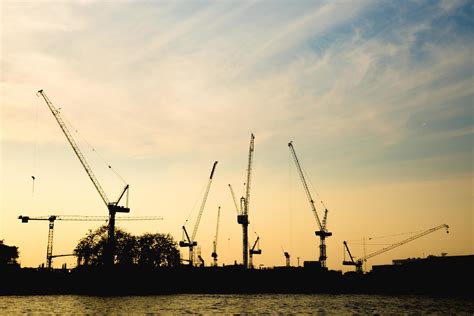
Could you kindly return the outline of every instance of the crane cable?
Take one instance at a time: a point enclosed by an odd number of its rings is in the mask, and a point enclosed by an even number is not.
[[[202,197],[207,186],[207,184],[205,184],[202,188],[199,195],[196,198],[191,209],[190,210],[186,219],[183,225],[184,226],[185,226],[191,217],[192,214],[196,208],[196,206],[200,198],[201,197]]]
[[[316,189],[311,180],[311,177],[308,176],[308,174],[305,169],[301,166],[300,166],[302,170],[312,189],[316,194],[317,198],[318,197],[319,202],[323,207],[325,211],[327,208],[319,193]]]
[[[38,161],[38,134],[39,119],[38,115],[39,109],[39,100],[40,99],[36,98],[35,117],[35,128],[34,126],[35,134],[35,141],[33,157],[34,157],[33,168],[33,174],[31,175],[32,183],[32,196],[34,196],[35,185],[36,175],[37,177]]]
[[[401,233],[388,235],[372,237],[367,238],[370,240],[377,239],[381,239],[391,237],[401,236],[404,235],[420,233],[424,231],[425,230],[417,230],[419,231],[414,231]]]
[[[66,117],[62,112],[61,116],[65,122],[79,137],[83,142],[87,144],[87,145],[102,161],[123,183],[123,184],[127,184],[127,183],[121,175],[113,168],[109,162],[105,160],[101,154],[95,149],[79,131]],[[59,112],[61,108],[58,108],[58,112]]]

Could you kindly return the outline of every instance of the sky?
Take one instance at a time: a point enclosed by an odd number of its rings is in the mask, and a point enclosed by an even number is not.
[[[318,227],[287,145],[292,140],[321,217],[325,204],[328,214],[327,264],[329,269],[347,271],[354,268],[341,265],[344,257],[343,241],[347,241],[354,256],[358,258],[440,224],[450,225],[449,235],[440,230],[367,260],[367,266],[390,263],[395,259],[441,255],[465,255],[474,253],[473,187],[474,3],[470,1],[83,1],[0,1],[0,154],[0,240],[19,247],[21,265],[35,267],[45,262],[48,229],[46,221],[19,222],[18,215],[107,215],[106,208],[46,105],[35,93],[42,88],[60,112],[110,200],[115,200],[126,183],[130,185],[130,216],[162,216],[164,220],[118,223],[132,234],[169,233],[179,242],[183,224],[192,232],[214,160],[218,163],[196,237],[203,259],[210,264],[218,207],[222,206],[217,249],[220,264],[241,263],[242,237],[228,183],[240,198],[246,178],[250,133],[256,134],[249,209],[249,239],[251,243],[259,236],[262,254],[253,258],[256,266],[268,267],[285,265],[284,250],[290,253],[292,266],[319,259],[319,240],[314,234]],[[70,254],[80,238],[103,223],[56,221],[53,254]],[[55,258],[54,267],[74,266],[74,258]]]

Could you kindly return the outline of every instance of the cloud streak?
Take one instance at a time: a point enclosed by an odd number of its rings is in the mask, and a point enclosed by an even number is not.
[[[4,141],[32,141],[32,136],[10,119],[31,106],[31,98],[27,94],[44,87],[53,100],[58,100],[80,125],[81,131],[90,130],[90,135],[102,134],[97,143],[116,152],[125,145],[134,155],[159,156],[165,147],[167,155],[180,155],[189,150],[209,150],[217,145],[230,149],[237,134],[257,131],[270,139],[286,134],[295,137],[319,135],[315,145],[341,141],[349,135],[360,137],[369,134],[378,138],[383,146],[401,142],[408,132],[405,125],[414,112],[472,94],[472,45],[468,41],[470,34],[460,37],[456,28],[448,32],[458,35],[453,41],[424,38],[419,34],[436,32],[435,21],[470,10],[468,3],[449,8],[428,3],[421,7],[414,5],[407,18],[400,12],[385,20],[378,20],[370,15],[379,11],[380,4],[325,2],[284,11],[275,3],[246,2],[242,3],[208,3],[196,5],[195,10],[186,10],[177,3],[149,4],[107,4],[101,3],[63,4],[51,12],[42,6],[6,4],[4,11],[5,18],[2,42],[7,48],[2,56],[4,115]],[[389,2],[384,2],[388,16],[394,8]],[[51,134],[43,136],[51,141],[62,141]],[[204,140],[216,139],[207,149]],[[420,60],[417,53],[421,48],[424,57]],[[15,23],[18,34],[10,31]],[[120,131],[127,125],[126,134]],[[134,13],[127,16],[127,9]]]

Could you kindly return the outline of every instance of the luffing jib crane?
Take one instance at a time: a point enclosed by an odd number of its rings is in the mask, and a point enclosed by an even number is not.
[[[189,235],[184,224],[182,227],[184,236],[183,235],[183,240],[179,242],[180,247],[189,247],[189,265],[193,267],[193,249],[197,244],[195,238],[200,221],[206,202],[210,189],[212,183],[213,177],[215,170],[218,161],[215,161],[212,168],[211,172],[205,192],[201,205],[195,225],[191,237]]]
[[[324,214],[323,221],[321,222],[319,217],[312,197],[305,178],[293,145],[291,140],[288,144],[290,149],[295,163],[301,180],[303,185],[313,213],[318,224],[319,230],[315,232],[316,236],[319,236],[320,240],[320,253],[319,260],[321,267],[326,268],[326,261],[327,257],[326,252],[326,246],[325,239],[333,234],[327,230],[327,215],[328,211],[326,208]]]
[[[198,259],[200,263],[199,264],[200,267],[204,267],[205,266],[205,262],[203,258],[202,259],[201,255],[198,255]]]
[[[252,247],[251,246],[248,252],[249,254],[249,268],[253,268],[253,255],[258,255],[262,253],[262,251],[259,246],[259,237],[258,235]],[[231,184],[228,184],[232,197],[238,216],[243,213],[243,211],[245,203],[245,198],[241,196],[240,203],[240,208],[237,203],[235,195],[232,187]]]
[[[360,273],[362,272],[362,267],[363,263],[368,259],[400,246],[436,231],[440,229],[445,228],[447,233],[449,233],[449,227],[447,224],[443,224],[430,229],[429,229],[418,234],[410,237],[406,239],[381,249],[358,259],[355,259],[352,255],[350,251],[346,241],[343,241],[343,245],[349,256],[350,261],[343,260],[343,265],[352,265],[356,267],[356,271]]]
[[[284,253],[285,259],[286,267],[290,267],[290,254],[286,251],[285,251],[282,246],[283,255]]]
[[[286,261],[286,267],[290,267],[290,256],[288,252],[284,252],[284,254]]]
[[[216,231],[213,243],[213,251],[211,255],[213,258],[213,264],[214,266],[218,266],[217,259],[218,258],[217,249],[218,235],[219,229],[220,211],[221,207],[219,205],[218,209],[217,218]]]
[[[31,220],[49,221],[48,238],[47,244],[46,265],[48,269],[52,269],[52,259],[56,257],[63,256],[70,256],[68,255],[52,255],[53,247],[54,224],[56,220],[71,221],[107,221],[110,219],[105,216],[88,216],[66,215],[59,215],[37,216],[33,217],[21,215],[17,218],[20,219],[22,223],[27,223]],[[119,217],[115,220],[122,221],[152,220],[162,220],[162,217]]]
[[[110,202],[106,194],[83,155],[62,118],[58,109],[56,109],[43,90],[39,90],[38,94],[42,96],[47,105],[60,127],[66,137],[74,152],[80,161],[86,172],[100,196],[107,207],[109,215],[108,224],[108,242],[107,249],[104,249],[106,254],[106,265],[114,265],[115,247],[115,219],[116,213],[130,213],[128,206],[118,206],[119,203],[125,194],[127,194],[127,205],[128,203],[128,194],[129,186],[127,183],[116,201]]]
[[[243,265],[245,269],[248,268],[248,258],[249,254],[248,245],[248,229],[249,221],[248,217],[249,213],[249,205],[251,182],[251,178],[252,164],[254,148],[254,141],[255,137],[252,132],[251,136],[249,149],[247,171],[247,175],[246,190],[245,197],[240,200],[244,203],[240,213],[237,217],[237,222],[242,225],[243,235]]]
[[[262,251],[259,246],[259,238],[258,235],[252,247],[250,248],[249,253],[249,267],[251,268],[255,267],[253,265],[253,255],[259,255],[263,252]]]

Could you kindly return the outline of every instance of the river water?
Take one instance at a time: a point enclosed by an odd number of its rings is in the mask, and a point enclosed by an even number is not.
[[[67,295],[35,296],[0,296],[0,314],[53,314],[159,314],[163,313],[180,314],[196,313],[205,314],[268,313],[277,313],[292,314],[296,313],[309,314],[438,314],[474,315],[474,303],[472,299],[464,298],[446,298],[423,296],[340,295],[259,294],[255,295],[194,295],[184,294],[182,295],[143,296],[106,297]]]

